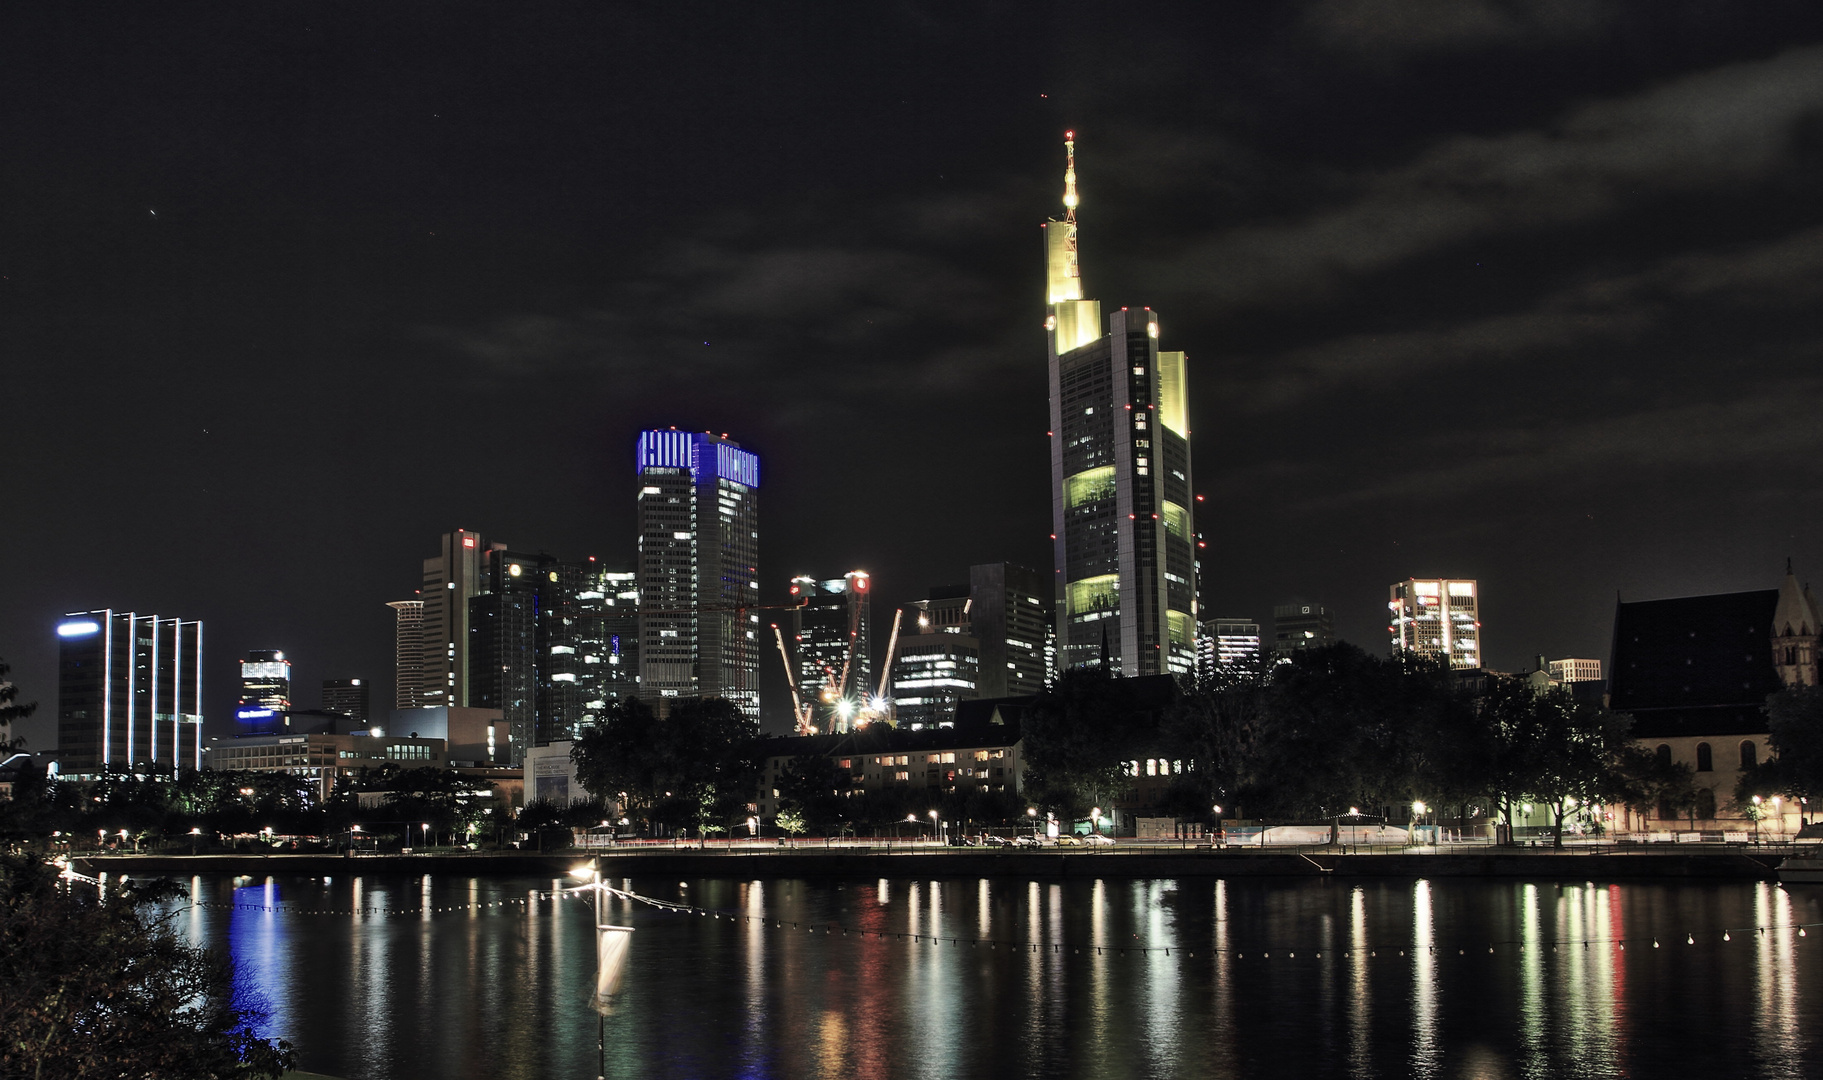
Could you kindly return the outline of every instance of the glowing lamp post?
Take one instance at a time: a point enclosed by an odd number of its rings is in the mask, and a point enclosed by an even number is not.
[[[1421,801],[1413,801],[1412,806],[1412,826],[1410,840],[1414,845],[1417,841],[1417,827],[1427,809],[1426,805]]]
[[[1752,814],[1755,828],[1755,844],[1757,845],[1760,840],[1760,825],[1762,797],[1756,794],[1752,798],[1752,802],[1754,809]]]

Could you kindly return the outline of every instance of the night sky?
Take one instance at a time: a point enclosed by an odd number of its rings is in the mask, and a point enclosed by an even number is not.
[[[1162,313],[1162,346],[1189,352],[1198,526],[1207,536],[1202,614],[1270,619],[1271,604],[1300,595],[1332,606],[1343,638],[1383,651],[1387,585],[1412,574],[1479,578],[1486,659],[1509,670],[1545,655],[1607,657],[1614,601],[1777,586],[1786,559],[1822,578],[1823,8],[1809,3],[1563,3],[1065,4],[225,5],[199,15],[140,5],[8,5],[0,18],[0,399],[5,416],[0,653],[40,715],[19,728],[35,750],[55,745],[56,623],[64,612],[106,606],[205,620],[211,734],[225,734],[243,651],[282,648],[295,660],[296,704],[314,708],[320,678],[366,676],[391,704],[391,616],[444,531],[469,527],[520,549],[633,566],[634,433],[650,425],[725,432],[763,457],[761,573],[775,601],[791,575],[873,571],[882,642],[891,607],[999,559],[1051,569],[1041,221],[1060,211],[1063,130],[1077,131],[1085,294]]]

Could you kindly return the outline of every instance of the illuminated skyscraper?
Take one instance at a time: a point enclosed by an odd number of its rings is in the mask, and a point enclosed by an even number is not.
[[[467,706],[469,681],[468,656],[470,599],[485,592],[485,557],[490,548],[477,533],[459,529],[442,537],[439,555],[424,560],[421,592],[423,645],[421,671],[421,707]]]
[[[1442,659],[1452,668],[1480,668],[1483,664],[1479,638],[1480,630],[1477,583],[1472,580],[1431,579],[1408,579],[1390,586],[1389,627],[1393,649],[1400,652],[1413,652]]]
[[[67,615],[57,628],[60,644],[58,730],[60,766],[66,778],[94,777],[105,767],[125,769],[149,766],[168,771],[174,768],[201,768],[201,675],[202,623],[105,609]]]
[[[369,680],[359,678],[323,680],[321,696],[323,711],[344,715],[359,723],[368,723],[370,716],[370,689]]]
[[[1202,623],[1199,639],[1199,675],[1207,677],[1222,668],[1256,668],[1261,658],[1262,640],[1260,627],[1257,622],[1244,618],[1212,618]]]
[[[655,430],[640,433],[635,450],[640,486],[638,506],[641,698],[664,708],[666,699],[678,697],[722,697],[735,703],[749,717],[758,721],[758,664],[757,493],[760,477],[759,457],[730,440],[705,433]]]
[[[1156,311],[1124,308],[1112,314],[1105,334],[1098,301],[1083,298],[1078,255],[1073,133],[1066,133],[1065,217],[1045,224],[1053,519],[1059,667],[1096,664],[1105,656],[1111,668],[1129,676],[1194,672],[1196,659],[1195,536],[1192,507],[1185,353],[1159,350],[1160,324]]]
[[[953,722],[959,700],[1029,696],[1043,691],[1049,679],[1048,662],[1052,615],[1042,574],[1014,563],[989,563],[970,567],[970,584],[931,589],[927,599],[907,605],[893,664],[892,694],[899,725],[914,727]]]
[[[286,660],[282,651],[268,650],[249,651],[241,666],[242,688],[238,704],[243,707],[261,706],[277,711],[291,709],[290,688],[290,662]]]
[[[1273,651],[1280,660],[1301,649],[1322,647],[1336,643],[1333,615],[1324,605],[1298,600],[1274,606],[1274,634]]]
[[[425,689],[424,658],[423,601],[416,599],[390,602],[386,605],[395,611],[395,708],[401,709],[425,707],[428,703]]]
[[[576,642],[582,713],[580,723],[585,725],[597,721],[610,703],[636,697],[639,683],[638,618],[638,576],[635,572],[598,569],[591,557],[576,601],[579,618]]]
[[[784,622],[795,652],[797,684],[802,703],[812,708],[811,722],[819,732],[845,732],[874,689],[869,651],[870,576],[864,571],[852,571],[841,578],[819,580],[806,574],[792,579],[789,594],[803,605],[787,612]]]

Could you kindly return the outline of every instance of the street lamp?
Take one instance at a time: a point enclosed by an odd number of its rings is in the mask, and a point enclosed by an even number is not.
[[[1417,840],[1417,825],[1427,808],[1422,801],[1413,801],[1412,806],[1412,826],[1410,840],[1414,845]]]
[[[1757,794],[1751,797],[1754,808],[1753,813],[1753,817],[1755,828],[1755,844],[1758,845],[1760,838],[1760,823],[1762,798]]]
[[[1102,815],[1099,807],[1093,807],[1091,811],[1092,829],[1095,833],[1099,833],[1100,829],[1099,825]]]
[[[422,823],[421,828],[422,846],[428,847],[428,833],[429,823]]]
[[[937,810],[933,809],[928,812],[928,816],[932,819],[933,825],[933,841],[938,840],[941,832],[941,821]]]
[[[1216,804],[1211,807],[1215,818],[1215,836],[1213,839],[1218,842],[1223,838],[1223,833],[1221,821],[1221,817],[1223,810],[1222,805]]]

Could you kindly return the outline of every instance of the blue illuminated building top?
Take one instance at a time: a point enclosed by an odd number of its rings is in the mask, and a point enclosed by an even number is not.
[[[649,468],[686,468],[696,477],[707,474],[752,488],[760,486],[759,456],[733,443],[709,434],[667,430],[651,430],[639,433],[636,451],[636,465],[641,470]]]

